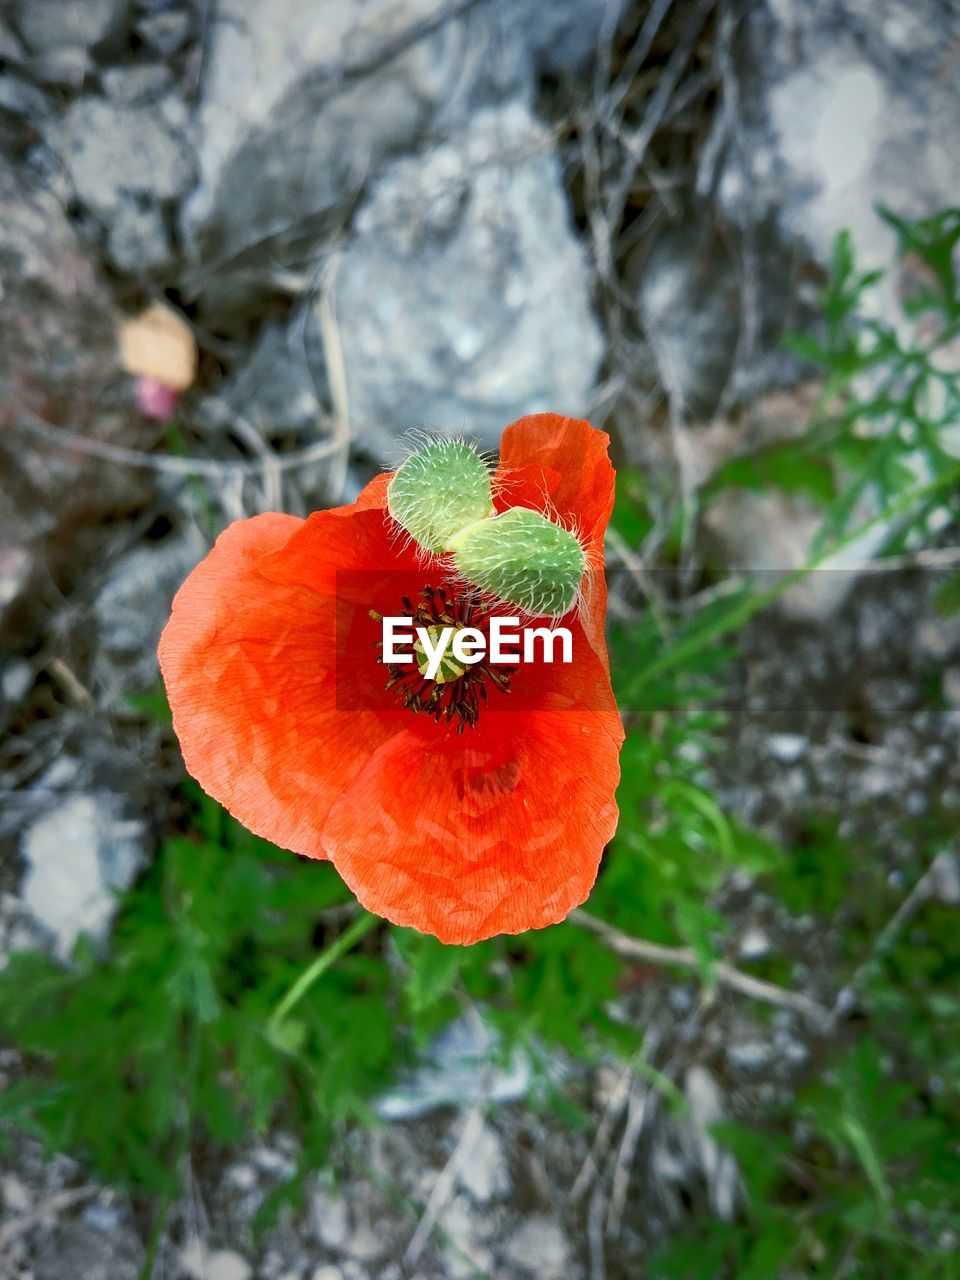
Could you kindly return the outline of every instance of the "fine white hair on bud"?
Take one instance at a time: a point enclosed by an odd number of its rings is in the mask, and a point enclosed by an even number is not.
[[[498,515],[477,522],[458,532],[449,545],[456,568],[467,582],[501,600],[511,603],[531,616],[562,617],[574,605],[586,566],[586,553],[573,533],[538,512],[523,508],[512,508]]]
[[[387,502],[390,515],[419,544],[436,555],[448,551],[452,538],[463,528],[489,516],[494,511],[490,477],[486,463],[469,445],[453,440],[434,440],[411,454],[395,474],[387,489]]]

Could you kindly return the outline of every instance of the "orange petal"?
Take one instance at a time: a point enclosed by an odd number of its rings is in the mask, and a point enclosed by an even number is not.
[[[386,497],[387,488],[393,477],[393,473],[381,473],[373,477],[361,491],[356,500],[355,506],[359,509],[367,509],[374,508],[386,511],[387,506]]]
[[[332,803],[369,757],[397,729],[397,716],[342,709],[336,666],[336,569],[386,546],[382,519],[370,512],[343,519],[346,510],[320,513],[307,521],[274,513],[232,523],[180,588],[159,646],[160,663],[186,767],[207,791],[251,830],[275,843],[313,857],[324,857],[320,831]]]
[[[615,473],[608,455],[609,436],[586,422],[553,414],[539,414],[522,418],[505,429],[501,444],[500,465],[493,481],[501,504],[527,506],[540,510],[551,506],[564,524],[576,531],[587,551],[588,569],[584,578],[579,614],[595,652],[609,671],[605,634],[607,590],[603,564],[603,538],[613,509]]]
[[[591,426],[589,422],[547,413],[524,417],[507,427],[501,440],[500,465],[493,482],[534,494],[545,489],[552,505],[563,522],[577,529],[590,549],[602,555],[603,536],[613,508],[615,473],[608,455],[609,435]],[[531,466],[543,473],[543,480],[538,486]]]
[[[332,808],[324,830],[325,847],[346,882],[366,907],[396,923],[431,933],[447,943],[468,944],[499,933],[516,933],[558,922],[587,897],[595,879],[603,849],[617,827],[615,791],[619,777],[618,755],[623,733],[605,675],[592,654],[580,664],[551,667],[541,689],[528,689],[511,710],[495,709],[496,692],[482,711],[479,728],[464,734],[423,733],[418,725],[392,738],[377,751]]]

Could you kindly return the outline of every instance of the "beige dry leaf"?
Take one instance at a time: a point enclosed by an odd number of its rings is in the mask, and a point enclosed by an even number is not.
[[[197,348],[191,329],[178,313],[163,304],[155,304],[138,316],[124,323],[119,332],[122,365],[132,375],[149,378],[179,392],[186,390],[195,380],[197,365]]]

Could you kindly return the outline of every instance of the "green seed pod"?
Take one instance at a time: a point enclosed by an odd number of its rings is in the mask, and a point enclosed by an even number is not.
[[[585,554],[576,537],[566,529],[533,510],[513,508],[504,513],[471,525],[457,534],[450,546],[456,567],[468,582],[533,616],[560,617],[572,608],[585,568]]]
[[[472,448],[460,442],[449,440],[435,440],[411,455],[398,470],[386,490],[389,513],[421,546],[434,553],[440,554],[447,550],[454,535],[466,526],[493,513],[491,484],[486,464]]]

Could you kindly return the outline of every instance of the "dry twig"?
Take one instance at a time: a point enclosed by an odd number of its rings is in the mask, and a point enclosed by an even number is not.
[[[674,967],[696,972],[701,968],[701,961],[691,947],[671,947],[633,937],[580,909],[576,909],[568,917],[569,921],[594,933],[618,955],[660,967]],[[829,1011],[810,997],[744,973],[726,961],[718,961],[712,966],[711,973],[715,983],[765,1003],[793,1010],[819,1026],[827,1026],[830,1018]]]

